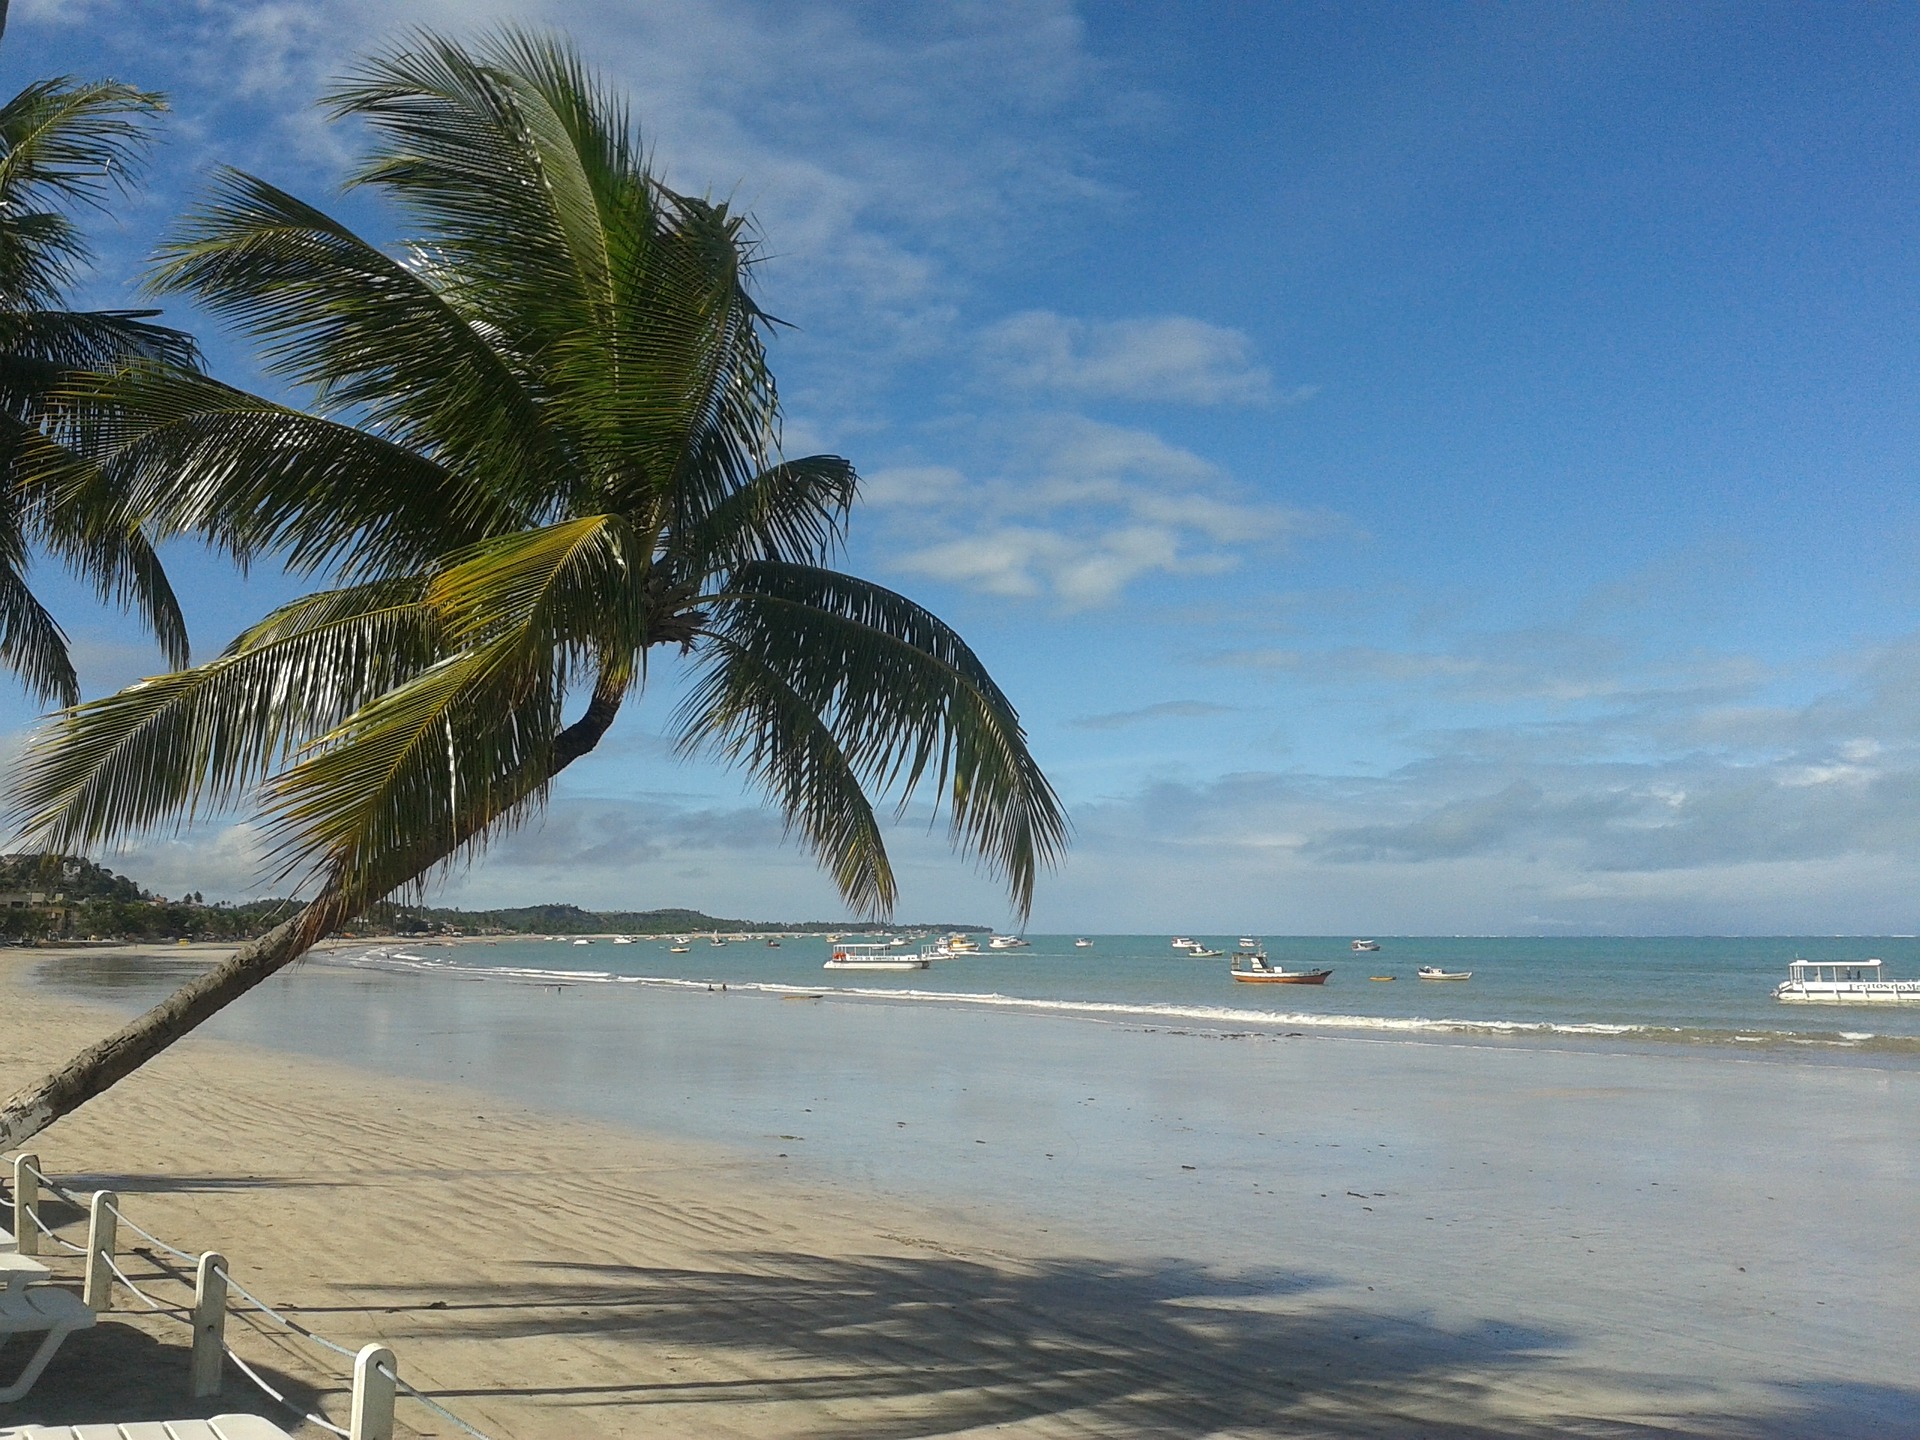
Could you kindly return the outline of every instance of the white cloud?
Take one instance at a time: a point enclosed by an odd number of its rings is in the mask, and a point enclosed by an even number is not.
[[[1327,528],[1330,518],[1251,497],[1201,457],[1148,431],[1055,412],[977,428],[970,442],[995,469],[977,478],[951,466],[898,466],[876,472],[871,494],[894,546],[893,568],[1009,597],[1050,596],[1070,610],[1114,604],[1133,583],[1152,575],[1211,577],[1235,569],[1248,547],[1272,545]]]
[[[986,327],[978,340],[981,369],[995,384],[1018,391],[1035,391],[1092,399],[1114,399],[1213,406],[1256,406],[1310,398],[1311,387],[1278,394],[1269,370],[1253,361],[1253,342],[1244,332],[1177,315],[1094,322],[1067,317],[1048,310],[1029,310]]]

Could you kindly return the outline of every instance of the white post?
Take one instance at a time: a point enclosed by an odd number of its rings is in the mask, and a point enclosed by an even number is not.
[[[190,1394],[197,1399],[219,1394],[222,1384],[224,1360],[224,1326],[227,1286],[224,1274],[225,1258],[216,1252],[206,1252],[200,1257],[197,1270],[193,1325],[194,1329],[190,1366]]]
[[[115,1252],[117,1222],[113,1207],[118,1201],[114,1192],[103,1190],[94,1193],[91,1201],[83,1300],[97,1315],[112,1309],[112,1272],[105,1260]]]
[[[354,1364],[349,1433],[352,1440],[393,1440],[397,1364],[391,1349],[376,1343],[369,1343],[358,1352]]]
[[[35,1222],[38,1212],[38,1156],[30,1153],[22,1153],[15,1158],[12,1184],[14,1201],[13,1228],[16,1252],[31,1257],[40,1253],[40,1233]]]

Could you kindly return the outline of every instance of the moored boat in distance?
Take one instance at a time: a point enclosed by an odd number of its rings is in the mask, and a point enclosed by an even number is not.
[[[1369,939],[1356,939],[1351,942],[1350,949],[1356,953],[1377,952],[1380,948],[1379,942]]]
[[[1418,979],[1432,981],[1465,981],[1471,979],[1473,971],[1449,972],[1437,966],[1428,965],[1420,967],[1417,972]]]
[[[1221,958],[1226,952],[1208,948],[1203,945],[1195,943],[1189,950],[1190,957],[1198,959],[1210,959]]]
[[[1171,941],[1171,948],[1182,950],[1192,950],[1197,943],[1189,937],[1174,937]]]
[[[991,949],[1000,950],[1030,947],[1030,942],[1020,936],[1008,935],[991,935],[988,943]]]
[[[1778,985],[1774,993],[1777,1001],[1789,1003],[1829,1004],[1920,1004],[1920,980],[1897,981],[1882,978],[1882,961],[1876,958],[1862,961],[1809,961],[1797,959],[1789,965],[1789,978]]]
[[[1075,948],[1092,948],[1093,942],[1090,938],[1083,937],[1077,938],[1074,942]]]
[[[1331,969],[1307,971],[1288,971],[1271,963],[1264,952],[1242,950],[1235,953],[1229,965],[1229,974],[1235,982],[1324,985],[1331,973]]]
[[[905,955],[895,952],[890,945],[884,943],[836,943],[822,969],[835,970],[897,971],[922,970],[929,968],[932,957],[928,954]]]
[[[678,954],[690,952],[691,946],[685,943],[677,943],[670,946],[670,953]]]

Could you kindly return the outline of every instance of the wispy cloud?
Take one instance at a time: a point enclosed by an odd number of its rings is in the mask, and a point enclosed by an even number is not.
[[[1087,399],[1113,399],[1206,406],[1256,406],[1304,401],[1317,387],[1298,387],[1284,394],[1277,390],[1270,370],[1255,362],[1253,342],[1244,332],[1177,315],[1093,322],[1063,316],[1051,310],[1029,310],[989,325],[978,338],[979,364],[989,382],[1008,389]]]
[[[969,443],[989,469],[977,476],[953,466],[905,466],[877,471],[865,491],[896,544],[895,568],[1010,597],[1051,597],[1070,610],[1112,604],[1135,582],[1150,575],[1216,576],[1236,568],[1253,548],[1271,549],[1338,524],[1336,518],[1266,501],[1249,494],[1205,459],[1146,430],[1112,424],[1071,413],[1048,413],[977,428]]]
[[[1089,731],[1112,731],[1167,720],[1208,719],[1238,713],[1239,707],[1194,700],[1170,700],[1156,703],[1135,709],[1078,717],[1068,722],[1071,728]]]

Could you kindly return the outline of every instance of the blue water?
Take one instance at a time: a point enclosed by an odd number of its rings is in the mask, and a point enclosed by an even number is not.
[[[1268,955],[1288,968],[1333,968],[1326,986],[1245,986],[1229,979],[1226,959],[1198,960],[1171,948],[1168,936],[1097,936],[1092,948],[1075,948],[1072,936],[1033,936],[1029,947],[940,960],[926,971],[833,973],[820,969],[829,947],[819,939],[711,944],[698,938],[689,954],[672,954],[667,941],[501,940],[457,945],[395,942],[337,954],[346,963],[553,984],[635,981],[791,990],[900,1002],[1028,1008],[1114,1019],[1267,1028],[1327,1029],[1427,1037],[1460,1036],[1764,1048],[1785,1046],[1920,1060],[1920,1005],[1819,1007],[1780,1004],[1771,997],[1790,960],[1883,958],[1889,978],[1920,978],[1920,941],[1913,938],[1381,938],[1378,953],[1352,953],[1344,939],[1285,937],[1263,939]],[[1423,963],[1473,973],[1466,983],[1422,982],[1414,975]],[[1194,936],[1215,949],[1232,951],[1235,936]]]

